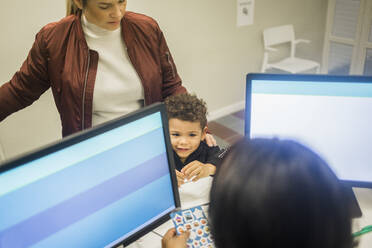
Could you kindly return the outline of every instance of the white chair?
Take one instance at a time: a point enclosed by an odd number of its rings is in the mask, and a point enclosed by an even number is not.
[[[314,61],[295,57],[296,45],[302,42],[306,43],[310,43],[310,40],[299,39],[295,40],[294,30],[293,25],[285,25],[281,26],[268,28],[263,31],[264,49],[265,49],[264,54],[263,62],[261,72],[264,72],[268,69],[277,69],[291,73],[297,73],[306,71],[311,70],[315,70],[318,74],[320,70],[320,65],[318,62]],[[269,63],[269,53],[277,51],[279,50],[272,47],[273,46],[289,42],[290,44],[290,56],[273,63]]]

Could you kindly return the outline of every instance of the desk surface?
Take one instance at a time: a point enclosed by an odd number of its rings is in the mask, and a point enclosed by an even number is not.
[[[209,202],[209,194],[212,178],[204,178],[195,183],[189,183],[183,186],[179,189],[182,209],[185,209]],[[372,224],[372,189],[355,188],[354,191],[364,216],[353,221],[353,231],[357,231],[365,226]],[[127,247],[134,248],[161,248],[161,235],[164,235],[167,230],[173,227],[173,222],[168,221],[140,239],[136,242]],[[367,234],[363,235],[358,238],[359,244],[357,248],[372,248],[372,232]]]
[[[372,225],[372,189],[354,188],[354,192],[358,201],[360,207],[362,211],[363,216],[360,218],[354,220],[353,223],[353,231],[357,231],[364,227],[368,225]],[[359,241],[359,243],[358,248],[368,248],[372,247],[372,232],[360,236],[357,240]]]

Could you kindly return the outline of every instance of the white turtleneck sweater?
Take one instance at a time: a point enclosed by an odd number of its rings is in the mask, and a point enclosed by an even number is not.
[[[93,108],[92,125],[94,126],[141,108],[144,104],[144,94],[142,85],[139,77],[128,56],[125,44],[121,35],[121,27],[113,31],[106,30],[88,22],[84,15],[82,15],[82,25],[86,40],[89,48],[98,52],[99,56],[97,73],[94,87],[93,100]]]

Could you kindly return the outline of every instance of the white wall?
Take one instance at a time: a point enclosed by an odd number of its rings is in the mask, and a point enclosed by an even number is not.
[[[4,83],[9,80],[18,69],[25,59],[33,43],[36,33],[47,23],[57,20],[65,15],[65,4],[64,0],[24,0],[20,1],[2,1],[0,11],[0,28],[1,32],[0,45],[0,84]],[[50,91],[49,91],[30,107],[10,116],[0,123],[0,142],[3,146],[4,153],[7,158],[12,157],[18,154],[35,148],[60,138],[61,136],[61,128],[58,114]]]
[[[236,6],[237,0],[159,0],[155,1],[141,0],[129,0],[128,8],[155,17],[163,29],[175,60],[180,74],[187,88],[206,100],[211,114],[220,109],[244,101],[245,75],[249,72],[256,72],[260,71],[263,53],[262,36],[262,30],[267,27],[293,23],[298,37],[314,40],[311,45],[299,45],[298,56],[310,58],[320,62],[322,49],[327,4],[327,0],[255,0],[256,6],[254,20],[254,25],[237,28],[236,23]]]
[[[244,101],[245,81],[245,75],[250,72],[258,72],[261,66],[263,50],[262,41],[262,30],[266,27],[290,23],[294,24],[297,37],[313,40],[312,44],[299,47],[298,55],[321,62],[321,56],[327,5],[328,0],[256,0],[254,25],[240,28],[236,27],[236,0],[159,0],[155,1],[143,0],[128,0],[128,9],[147,14],[155,18],[159,23],[165,34],[180,75],[189,91],[196,93],[208,103],[210,115],[215,117],[222,113],[236,109],[241,108]],[[2,35],[0,42],[0,84],[8,81],[21,64],[30,49],[36,33],[44,24],[62,18],[65,13],[65,2],[61,0],[34,0],[30,1],[3,1],[0,11],[0,28]],[[60,123],[50,91],[37,102],[29,108],[9,117],[4,121],[0,123],[0,141],[3,145],[5,156],[10,157],[60,138]]]

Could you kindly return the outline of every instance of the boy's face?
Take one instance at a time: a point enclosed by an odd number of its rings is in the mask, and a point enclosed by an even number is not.
[[[197,149],[201,141],[204,140],[206,133],[206,127],[202,130],[199,122],[192,122],[180,120],[172,117],[169,121],[170,136],[173,149],[182,160],[186,159],[189,155]]]

